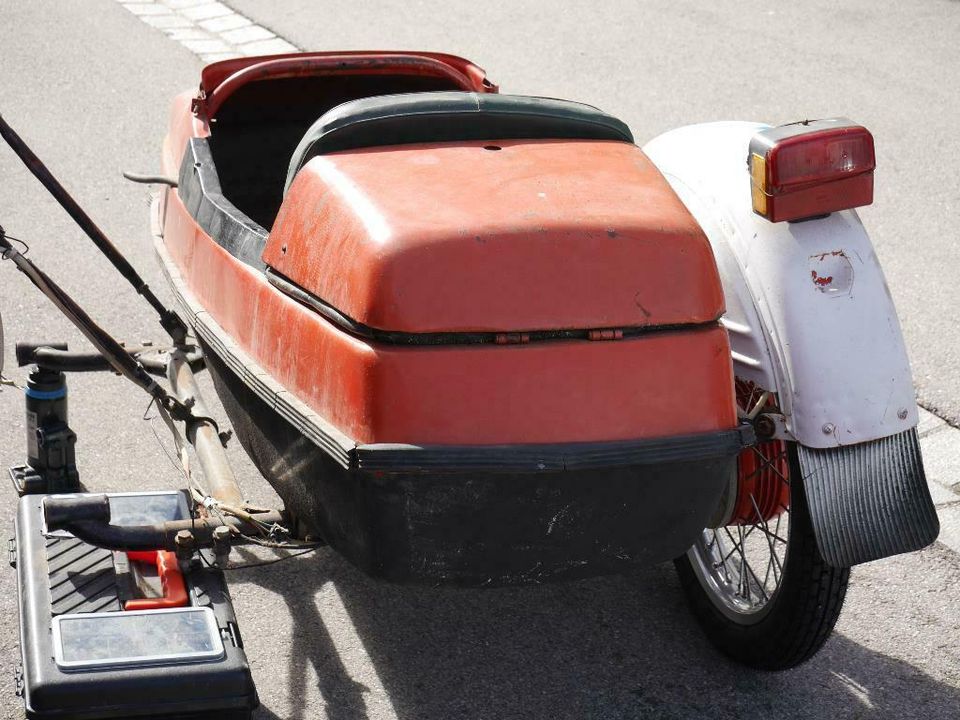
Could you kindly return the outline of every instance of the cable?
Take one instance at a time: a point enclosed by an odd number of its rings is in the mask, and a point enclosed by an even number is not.
[[[30,250],[30,246],[24,241],[11,235],[4,233],[4,237],[8,240],[16,242],[20,244],[24,247],[24,252],[20,253],[24,256],[28,254]],[[2,232],[2,228],[0,228],[0,232]]]
[[[257,538],[240,533],[240,536],[252,543],[266,548],[294,550],[305,549],[314,549],[328,545],[324,542],[308,543],[298,543],[282,542],[264,541]]]
[[[242,564],[243,565],[233,565],[220,568],[223,571],[241,570],[262,567],[271,565],[314,552],[322,547],[322,543],[313,547],[290,554],[285,556],[259,562]]]
[[[176,472],[183,476],[185,480],[189,483],[189,478],[182,464],[178,464],[176,460],[170,453],[164,444],[153,422],[157,415],[147,417],[150,410],[155,404],[155,400],[152,398],[145,411],[142,419],[147,422],[161,450],[174,468]]]

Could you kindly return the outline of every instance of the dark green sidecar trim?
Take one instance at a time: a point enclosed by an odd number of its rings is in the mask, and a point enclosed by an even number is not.
[[[292,155],[284,188],[285,195],[298,171],[313,157],[338,151],[418,143],[519,139],[564,139],[601,140],[634,143],[633,135],[626,124],[590,105],[559,99],[512,95],[488,94],[453,91],[436,91],[387,95],[362,98],[341,104],[324,113],[307,131]]]
[[[235,205],[223,195],[219,176],[207,138],[191,138],[187,144],[180,168],[177,192],[186,209],[205,233],[215,242],[239,260],[262,273],[267,267],[261,257],[266,244],[268,231],[239,210]]]

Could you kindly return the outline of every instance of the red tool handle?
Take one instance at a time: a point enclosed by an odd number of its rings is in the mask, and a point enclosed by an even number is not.
[[[128,560],[155,563],[160,578],[163,591],[163,596],[159,598],[145,598],[128,600],[124,605],[124,610],[148,610],[181,607],[188,605],[188,596],[183,576],[179,568],[176,555],[168,551],[156,550],[158,551],[141,551],[127,552]]]

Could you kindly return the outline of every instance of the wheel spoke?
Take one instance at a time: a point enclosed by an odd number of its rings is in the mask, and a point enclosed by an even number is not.
[[[763,583],[763,587],[766,588],[772,568],[773,570],[775,584],[779,584],[779,578],[777,575],[777,571],[774,565],[777,559],[774,542],[771,539],[768,523],[760,511],[755,498],[751,492],[750,500],[758,519],[767,542],[769,551],[767,565]]]
[[[765,602],[769,600],[769,597],[759,579],[754,572],[751,566],[747,562],[746,567],[747,571],[757,585],[757,588],[762,596],[763,601]]]
[[[750,602],[749,577],[744,571],[745,566],[747,566],[743,544],[744,540],[743,525],[737,526],[740,541],[738,546],[740,555],[739,572],[739,577],[740,595],[746,599],[748,603]]]
[[[725,563],[734,553],[738,551],[740,544],[733,536],[730,532],[728,527],[723,528],[733,545],[730,551],[721,561]],[[752,526],[742,538],[740,542],[752,533],[755,526]],[[735,526],[739,528],[743,526]]]

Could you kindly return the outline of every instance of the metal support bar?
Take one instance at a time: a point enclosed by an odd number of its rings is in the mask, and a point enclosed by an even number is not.
[[[21,367],[34,364],[44,368],[66,372],[85,372],[114,371],[109,359],[96,352],[69,352],[66,343],[17,342],[15,351],[17,363]],[[166,347],[161,348],[136,346],[132,347],[125,347],[128,354],[141,364],[148,373],[163,377],[167,375],[167,359],[170,349]],[[187,344],[184,348],[188,362],[196,371],[203,368],[203,357],[200,348]]]
[[[216,424],[212,421],[191,368],[188,355],[181,350],[174,350],[170,355],[168,370],[168,380],[175,395],[181,402],[190,407],[194,419],[186,424],[186,437],[195,450],[204,474],[206,490],[212,497],[225,504],[237,507],[244,507],[244,497],[227,459]]]
[[[173,552],[181,550],[184,536],[189,540],[191,552],[198,547],[209,547],[213,545],[215,532],[218,527],[230,528],[232,543],[250,542],[244,536],[258,534],[258,529],[238,518],[226,515],[222,520],[211,518],[188,519],[143,526],[118,526],[106,523],[101,520],[83,520],[63,519],[53,524],[48,520],[48,530],[62,529],[69,532],[78,539],[94,546],[112,550],[167,550]],[[253,516],[259,521],[268,525],[285,523],[288,519],[280,511],[270,511]]]

